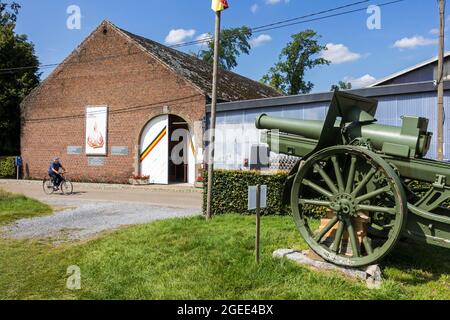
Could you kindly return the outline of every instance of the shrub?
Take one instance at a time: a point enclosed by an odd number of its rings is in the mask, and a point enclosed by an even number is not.
[[[15,157],[0,157],[0,178],[9,178],[14,177],[16,173],[15,162]]]
[[[291,213],[287,206],[282,205],[282,200],[284,184],[288,173],[282,172],[271,174],[263,174],[257,171],[220,170],[214,170],[214,181],[212,199],[212,214],[220,214],[231,213],[248,214],[255,213],[247,211],[248,203],[248,186],[253,186],[258,184],[263,185],[267,185],[267,208],[261,210],[261,214],[266,215],[287,215]],[[207,182],[208,178],[205,172],[203,211],[206,212]]]
[[[212,198],[212,214],[222,214],[229,213],[250,214],[255,212],[247,210],[248,200],[248,186],[253,186],[257,184],[263,185],[267,185],[267,208],[261,210],[261,214],[266,215],[290,215],[290,207],[282,205],[282,200],[284,188],[284,184],[287,177],[287,172],[282,172],[271,174],[263,174],[258,171],[226,170],[214,170],[214,182]],[[419,197],[423,196],[431,187],[430,183],[423,182],[412,180],[407,184]],[[306,214],[316,219],[320,219],[325,212],[324,207],[309,206],[305,206]],[[203,211],[205,214],[206,210],[207,181],[208,179],[206,171],[204,174]],[[444,207],[450,208],[450,199],[443,203]]]

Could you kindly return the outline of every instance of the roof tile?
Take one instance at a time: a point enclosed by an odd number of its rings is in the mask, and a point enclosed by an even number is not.
[[[211,97],[212,87],[212,66],[209,64],[193,56],[174,49],[170,48],[152,40],[134,34],[122,29],[119,29],[143,47],[147,51],[172,69],[182,77],[188,80],[194,84],[208,96]],[[281,94],[272,88],[256,81],[252,80],[229,71],[219,68],[218,87],[218,99],[222,101],[232,101],[254,99],[281,96]]]

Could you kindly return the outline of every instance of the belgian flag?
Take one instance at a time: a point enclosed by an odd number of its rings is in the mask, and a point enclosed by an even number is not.
[[[217,12],[218,11],[222,11],[228,8],[229,6],[227,0],[212,0],[212,10]]]

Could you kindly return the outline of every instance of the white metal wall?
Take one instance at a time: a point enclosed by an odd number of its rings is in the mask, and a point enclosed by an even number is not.
[[[437,98],[435,93],[430,92],[428,93],[412,94],[406,95],[382,97],[378,99],[379,103],[378,110],[376,116],[380,123],[399,126],[401,123],[401,115],[412,115],[425,117],[429,119],[429,131],[433,132],[433,137],[431,146],[427,158],[436,158],[437,130],[437,124],[436,120],[437,110]],[[448,160],[450,157],[450,92],[446,92],[444,99],[444,110],[445,114],[444,129],[444,158]]]
[[[217,113],[217,140],[215,155],[215,167],[225,169],[240,169],[244,167],[244,159],[250,159],[250,146],[259,142],[260,135],[254,124],[256,118],[260,113],[265,113],[271,116],[285,117],[312,120],[324,120],[329,105],[328,101],[322,103],[308,103],[278,107],[270,107],[221,112]],[[429,118],[429,130],[434,134],[431,147],[427,157],[436,158],[436,115],[437,103],[436,94],[432,92],[411,94],[375,97],[379,102],[376,117],[379,123],[390,125],[401,126],[401,115],[411,115]],[[446,92],[444,102],[445,117],[444,130],[444,139],[445,143],[444,150],[445,159],[450,159],[450,92]]]

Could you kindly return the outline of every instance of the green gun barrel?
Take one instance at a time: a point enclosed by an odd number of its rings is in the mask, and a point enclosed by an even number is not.
[[[265,114],[262,114],[256,118],[256,128],[260,129],[275,130],[286,133],[302,136],[306,138],[318,140],[321,134],[324,125],[323,121],[317,120],[303,120],[288,118],[273,117]]]
[[[420,117],[402,116],[403,123],[401,127],[377,124],[372,122],[369,122],[357,125],[347,125],[346,138],[351,140],[361,138],[369,141],[373,148],[390,155],[405,157],[424,157],[428,151],[430,145],[432,133],[427,132],[428,119]],[[322,134],[324,122],[316,120],[304,120],[285,118],[267,116],[266,114],[262,114],[256,118],[256,129],[279,130],[280,132],[307,138],[305,139],[319,140]],[[280,144],[283,144],[284,136],[273,134],[269,136],[272,140],[276,137],[280,139]],[[336,120],[335,127],[341,127],[341,120]],[[301,138],[297,144],[302,143]],[[292,143],[292,137],[290,137],[290,143]],[[299,156],[304,156],[304,154],[297,154]],[[328,134],[325,129],[324,135]]]

